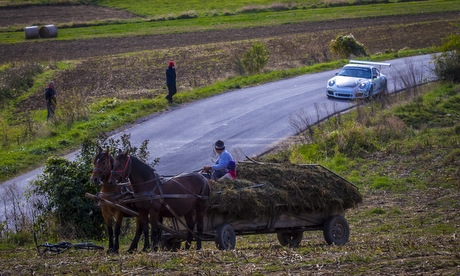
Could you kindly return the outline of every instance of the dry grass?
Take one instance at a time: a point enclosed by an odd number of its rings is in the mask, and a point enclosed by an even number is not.
[[[327,246],[320,232],[305,232],[301,246],[295,250],[279,246],[275,235],[237,236],[237,250],[229,251],[218,251],[213,242],[205,242],[203,251],[156,252],[128,255],[109,256],[101,252],[79,252],[72,250],[60,255],[52,255],[38,256],[33,248],[20,247],[10,250],[2,250],[2,255],[0,259],[1,275],[60,275],[64,274],[81,275],[93,274],[126,275],[153,275],[157,274],[166,275],[330,275],[343,274],[368,275],[456,275],[460,264],[458,249],[460,245],[457,230],[460,223],[458,213],[460,199],[457,192],[449,189],[432,189],[426,192],[414,191],[403,194],[394,194],[382,191],[364,191],[364,203],[357,208],[349,210],[346,215],[351,227],[350,241],[342,246]]]

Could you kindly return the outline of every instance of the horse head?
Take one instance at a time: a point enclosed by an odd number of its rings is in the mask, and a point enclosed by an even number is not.
[[[109,178],[113,167],[114,160],[109,151],[109,146],[104,153],[102,148],[98,145],[98,151],[96,155],[93,160],[93,172],[91,178],[92,183],[96,185],[103,185],[104,183],[108,183]]]
[[[116,157],[115,157],[112,170],[109,178],[109,182],[113,185],[123,182],[129,177],[131,169],[131,157],[128,153],[128,149],[126,152],[122,152],[120,148]]]

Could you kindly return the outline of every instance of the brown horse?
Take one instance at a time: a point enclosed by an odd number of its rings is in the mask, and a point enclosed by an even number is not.
[[[98,194],[98,197],[114,202],[124,197],[129,192],[124,186],[112,185],[109,182],[110,174],[113,168],[114,160],[109,151],[109,148],[104,152],[102,148],[98,146],[98,151],[93,160],[93,173],[91,177],[93,184],[101,185],[101,190]],[[104,220],[106,224],[109,241],[109,246],[108,253],[118,253],[119,247],[119,237],[121,230],[122,221],[123,217],[132,217],[118,209],[102,204],[101,205],[101,209]],[[137,247],[141,234],[145,229],[142,227],[140,219],[136,218],[136,232],[135,237],[128,251],[129,252],[133,252]],[[145,241],[143,251],[146,251],[149,246],[148,231],[144,233]],[[113,227],[113,220],[115,220],[115,230]],[[126,206],[132,208],[136,206]]]
[[[135,203],[140,216],[145,221],[149,221],[152,227],[151,237],[154,251],[158,249],[159,238],[161,233],[159,229],[160,218],[167,217],[184,217],[188,230],[186,245],[186,249],[189,249],[194,235],[193,231],[196,223],[197,227],[197,249],[201,249],[201,241],[200,236],[202,236],[204,224],[203,217],[206,207],[206,202],[210,194],[210,187],[208,182],[200,173],[189,173],[174,177],[164,182],[154,169],[134,156],[119,151],[115,159],[114,166],[110,179],[112,183],[119,182],[128,177],[133,188]],[[193,217],[196,214],[196,222]]]

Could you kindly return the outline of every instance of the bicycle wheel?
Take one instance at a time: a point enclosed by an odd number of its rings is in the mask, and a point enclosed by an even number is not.
[[[79,243],[73,244],[73,246],[75,249],[84,250],[103,250],[106,248],[103,246],[98,245],[91,243],[93,242],[87,242],[83,243]]]
[[[67,242],[60,242],[62,243],[54,244],[50,244],[48,243],[40,245],[37,248],[40,255],[44,254],[47,252],[58,254],[63,252],[71,248],[72,246],[72,244]],[[42,250],[39,249],[42,248]]]

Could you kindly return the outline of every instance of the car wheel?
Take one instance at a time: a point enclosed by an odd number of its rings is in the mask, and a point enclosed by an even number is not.
[[[374,92],[374,86],[371,86],[369,89],[366,99],[367,100],[371,100],[373,96]]]

